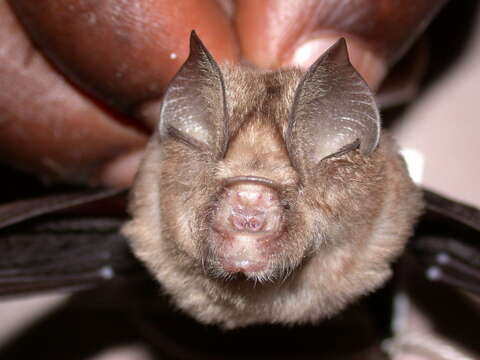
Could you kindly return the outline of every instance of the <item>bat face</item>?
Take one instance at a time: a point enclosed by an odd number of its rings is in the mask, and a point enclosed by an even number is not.
[[[231,328],[256,323],[296,323],[319,320],[340,310],[355,299],[381,285],[390,275],[390,264],[403,248],[421,208],[420,193],[411,182],[393,143],[387,135],[380,137],[379,116],[373,97],[365,83],[350,65],[344,41],[340,41],[326,52],[305,74],[296,69],[268,72],[238,67],[219,67],[193,33],[190,56],[170,85],[165,95],[157,134],[151,139],[133,189],[130,208],[132,219],[124,230],[136,255],[143,260],[177,305],[201,321]]]

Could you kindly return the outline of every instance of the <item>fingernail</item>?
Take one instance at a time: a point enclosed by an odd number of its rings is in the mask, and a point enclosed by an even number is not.
[[[362,43],[351,38],[347,35],[337,34],[327,34],[323,35],[319,35],[304,42],[294,49],[291,56],[281,66],[290,66],[294,65],[306,69],[310,66],[331,46],[342,36],[346,37],[350,60],[353,65],[366,81],[373,90],[377,89],[386,74],[387,69],[386,62],[380,56],[375,54]]]

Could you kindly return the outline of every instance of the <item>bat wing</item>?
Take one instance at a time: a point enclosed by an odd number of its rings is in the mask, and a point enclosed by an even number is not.
[[[0,205],[0,297],[9,297],[48,291],[64,291],[71,292],[97,286],[103,282],[137,273],[141,267],[130,252],[125,239],[119,231],[125,219],[123,216],[90,216],[68,215],[64,211],[80,205],[90,204],[124,195],[126,191],[110,190],[92,190],[61,195],[56,195]],[[409,248],[409,253],[416,257],[422,265],[428,279],[448,284],[480,295],[480,211],[476,208],[459,203],[427,190],[425,196],[427,211],[421,219]]]
[[[432,281],[444,283],[480,296],[480,210],[476,208],[451,200],[431,191],[425,190],[424,195],[426,203],[426,212],[420,222],[413,240],[410,245],[410,253],[414,255],[424,270],[426,278]]]
[[[76,207],[95,204],[97,209],[99,202],[125,195],[125,191],[113,190],[90,190],[81,192],[50,196],[0,205],[0,297],[9,297],[48,291],[62,291],[71,292],[94,287],[102,283],[128,274],[139,266],[131,254],[125,240],[119,231],[125,219],[121,216],[87,216],[64,212]]]

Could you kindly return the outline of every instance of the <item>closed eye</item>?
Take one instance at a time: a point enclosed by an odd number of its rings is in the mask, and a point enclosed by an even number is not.
[[[189,136],[172,126],[168,126],[167,131],[168,135],[180,141],[186,145],[196,150],[204,151],[208,151],[209,150],[208,145],[194,138]]]
[[[355,150],[359,148],[360,144],[360,139],[356,139],[355,141],[342,147],[342,148],[332,154],[329,155],[323,158],[322,160],[328,159],[334,157],[339,157],[347,153]]]

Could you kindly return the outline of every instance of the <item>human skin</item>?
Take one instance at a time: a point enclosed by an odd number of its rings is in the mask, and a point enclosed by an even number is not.
[[[0,34],[3,38],[0,54],[5,65],[0,70],[1,87],[0,106],[4,110],[1,121],[0,146],[2,160],[49,181],[129,186],[135,172],[147,138],[156,123],[158,106],[166,85],[186,58],[188,46],[188,35],[192,28],[196,30],[219,63],[245,60],[261,68],[275,68],[296,65],[305,68],[340,36],[346,36],[353,63],[372,88],[376,89],[392,65],[406,50],[445,1],[424,0],[420,1],[370,0],[337,2],[333,1],[235,1],[233,14],[228,15],[219,3],[213,0],[201,1],[136,0],[127,2],[112,0],[103,2],[46,0],[41,2],[17,0],[0,3]]]

